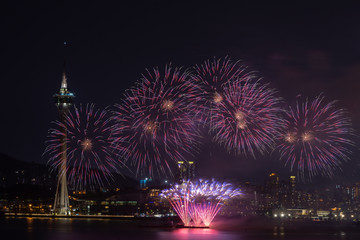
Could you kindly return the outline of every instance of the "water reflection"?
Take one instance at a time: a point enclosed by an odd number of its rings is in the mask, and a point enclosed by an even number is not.
[[[27,226],[27,228],[26,229],[28,233],[34,232],[33,231],[33,219],[32,217],[28,217],[26,218],[27,222],[26,220]]]
[[[294,224],[275,224],[263,226],[263,224],[246,224],[245,222],[233,224],[226,222],[218,227],[208,229],[196,228],[179,228],[155,227],[143,227],[137,221],[98,219],[72,219],[27,217],[25,218],[0,218],[0,232],[2,233],[1,240],[12,239],[70,240],[77,240],[81,239],[92,240],[117,240],[121,239],[140,240],[203,240],[299,240],[317,240],[350,239],[360,239],[360,230],[359,225],[324,224],[319,225],[315,223],[304,224],[300,223]]]
[[[283,236],[285,234],[284,229],[284,227],[282,226],[275,226],[273,229],[273,235],[276,236],[280,236],[278,235]]]
[[[239,232],[235,235],[234,233],[221,232],[217,230],[213,229],[205,228],[181,228],[166,232],[165,231],[157,232],[157,239],[164,239],[185,240],[216,240],[221,239],[226,240],[239,239],[243,239],[239,236]]]

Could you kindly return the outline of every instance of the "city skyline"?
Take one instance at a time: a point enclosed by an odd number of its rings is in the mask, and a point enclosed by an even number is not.
[[[131,27],[125,28],[125,32],[136,39],[144,37],[145,33],[156,39],[151,41],[140,41],[134,44],[124,41],[111,41],[111,46],[105,47],[106,41],[93,35],[91,28],[104,34],[111,34],[108,28],[117,26],[110,24],[110,17],[105,22],[89,24],[87,29],[83,29],[86,38],[75,33],[75,25],[82,23],[80,17],[75,15],[76,10],[70,13],[70,19],[64,22],[57,22],[47,35],[42,33],[43,28],[51,26],[42,22],[40,18],[26,26],[21,18],[12,26],[22,26],[29,31],[33,30],[38,33],[39,41],[30,38],[29,43],[21,43],[16,52],[21,58],[14,58],[8,49],[5,53],[11,63],[17,63],[24,71],[16,72],[11,68],[5,70],[4,77],[12,80],[6,83],[11,91],[5,93],[8,99],[15,92],[16,99],[5,108],[5,112],[14,117],[13,121],[5,119],[5,126],[12,126],[9,130],[5,129],[0,151],[21,160],[45,163],[47,159],[41,158],[47,130],[51,121],[56,120],[56,111],[52,108],[51,95],[57,88],[61,74],[61,65],[65,54],[68,60],[69,76],[80,103],[96,103],[105,107],[120,101],[123,92],[133,84],[148,67],[163,66],[171,61],[178,66],[190,67],[214,56],[219,57],[230,56],[233,60],[242,59],[253,69],[259,71],[259,76],[270,82],[290,101],[295,100],[298,94],[311,97],[322,92],[331,100],[339,100],[339,104],[350,111],[356,131],[359,125],[359,96],[355,94],[359,89],[356,79],[359,63],[356,57],[357,50],[348,37],[349,44],[339,47],[338,41],[344,41],[337,35],[353,36],[351,30],[342,28],[342,24],[349,23],[355,16],[350,8],[344,7],[337,17],[341,20],[336,29],[340,34],[331,35],[333,30],[320,18],[330,19],[330,13],[335,7],[330,5],[318,17],[313,13],[298,20],[290,19],[290,26],[278,21],[285,17],[289,17],[287,12],[276,17],[264,9],[249,5],[243,6],[248,10],[256,10],[266,14],[258,20],[265,21],[266,17],[270,18],[269,26],[278,26],[270,33],[263,27],[258,28],[249,21],[256,19],[248,13],[241,18],[233,11],[228,12],[229,19],[220,21],[220,16],[225,16],[223,12],[212,23],[218,23],[227,30],[235,30],[237,25],[236,20],[250,20],[240,27],[244,28],[250,37],[237,43],[233,40],[225,40],[221,37],[212,37],[213,29],[205,27],[199,35],[191,24],[191,20],[199,19],[194,9],[201,7],[195,5],[193,10],[189,9],[190,18],[185,22],[186,27],[181,29],[184,36],[177,40],[162,47],[160,38],[155,38],[160,29],[154,33],[133,31]],[[198,157],[192,160],[199,162],[200,175],[216,175],[220,177],[260,178],[270,172],[279,172],[283,174],[294,175],[283,164],[273,157],[250,160],[229,154],[220,147],[209,144]],[[358,144],[351,162],[343,169],[347,172],[341,177],[358,179]],[[147,24],[158,23],[162,16],[170,16],[160,10],[179,9],[174,5],[163,5],[159,4],[152,9],[160,14]],[[28,108],[17,111],[24,100],[23,96],[28,96],[34,103]],[[174,34],[176,27],[181,25],[171,18],[168,24],[172,27],[164,33]],[[84,9],[83,16],[89,17],[95,10],[95,5],[91,4]],[[310,41],[307,37],[301,37],[303,33],[312,33],[318,41],[307,46]],[[27,5],[12,10],[15,16],[21,16]],[[113,11],[110,16],[120,21],[126,19],[130,15],[119,16]],[[29,56],[37,52],[41,53],[31,65]],[[186,42],[185,37],[191,34],[195,35],[195,42]],[[205,36],[210,36],[209,45],[201,46]],[[59,14],[61,9],[69,10],[61,4],[53,11]],[[186,56],[177,49],[184,43]],[[304,8],[291,10],[300,16]],[[123,55],[109,54],[113,47],[116,53],[124,51]],[[113,33],[117,40],[122,39],[122,33]],[[23,88],[19,90],[14,83],[21,81]],[[145,17],[140,17],[134,24],[138,26]],[[239,40],[243,34],[236,35],[232,32],[231,36]],[[286,47],[280,46],[277,40],[287,42]],[[63,40],[67,42],[67,52],[64,54]],[[214,6],[207,6],[204,10],[215,11]],[[318,25],[324,33],[314,33]],[[15,43],[5,40],[6,44],[14,47]],[[272,36],[268,42],[261,35]],[[132,46],[131,50],[125,51],[125,45]],[[125,6],[134,10],[136,5]],[[280,40],[285,37],[289,37],[290,41]],[[57,33],[56,29],[62,29],[62,33]],[[9,15],[6,19],[11,20],[13,15]],[[205,20],[212,19],[205,14]],[[9,34],[13,39],[17,34]],[[262,46],[262,50],[257,50],[257,46]],[[39,76],[39,80],[29,80]],[[51,42],[39,44],[44,40]],[[46,65],[42,57],[47,58]],[[45,72],[41,66],[47,66]],[[256,38],[255,44],[250,42]],[[345,55],[346,59],[338,57]],[[7,31],[12,32],[10,26]],[[170,36],[167,40],[173,40]],[[103,62],[99,59],[108,60]]]

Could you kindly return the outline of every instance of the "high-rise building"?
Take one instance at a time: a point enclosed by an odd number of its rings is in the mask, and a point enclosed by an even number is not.
[[[297,203],[296,185],[296,177],[294,176],[290,176],[289,187],[290,203],[291,207],[296,207]]]
[[[176,175],[176,180],[178,183],[182,183],[185,181],[189,180],[193,180],[195,177],[195,165],[194,161],[178,161],[178,165]]]
[[[187,178],[190,180],[196,179],[195,178],[195,165],[194,161],[188,161],[188,174]]]
[[[290,188],[292,192],[294,192],[296,187],[296,177],[294,176],[290,176]]]
[[[58,170],[58,179],[56,192],[54,204],[54,213],[61,215],[70,215],[69,199],[67,185],[67,178],[66,174],[67,162],[67,153],[66,151],[67,147],[66,145],[67,131],[63,126],[62,130],[63,134],[61,141],[61,145],[60,149],[61,155],[61,163]],[[65,117],[73,103],[74,94],[68,90],[67,85],[67,80],[65,70],[65,63],[62,78],[61,87],[58,93],[53,95],[57,109],[58,109],[60,122],[65,123]]]
[[[267,181],[267,185],[269,192],[273,193],[277,193],[279,190],[279,176],[275,173],[271,173],[271,175],[270,173]]]
[[[268,178],[265,182],[265,192],[267,201],[269,206],[277,206],[279,203],[280,184],[279,177],[276,173],[271,173]]]

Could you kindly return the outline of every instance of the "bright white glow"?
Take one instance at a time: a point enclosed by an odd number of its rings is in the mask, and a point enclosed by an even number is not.
[[[168,111],[172,110],[174,106],[174,102],[170,100],[164,100],[161,106],[162,109],[166,111]]]
[[[148,122],[144,124],[144,131],[149,134],[154,134],[156,129],[156,122],[150,120],[149,122],[148,120]]]
[[[223,101],[223,98],[219,93],[215,92],[214,97],[213,99],[215,103],[219,103]]]
[[[85,139],[82,141],[81,142],[82,149],[85,151],[87,150],[91,150],[92,148],[92,142],[91,140],[86,138],[87,139]]]
[[[302,139],[304,142],[308,142],[314,139],[314,137],[312,133],[308,131],[304,133],[303,132]]]

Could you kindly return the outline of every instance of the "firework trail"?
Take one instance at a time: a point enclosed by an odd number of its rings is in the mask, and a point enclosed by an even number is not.
[[[239,81],[226,84],[223,91],[223,101],[219,103],[217,108],[213,110],[210,119],[210,131],[213,135],[215,141],[224,146],[230,152],[232,151],[238,154],[251,155],[254,157],[256,152],[264,153],[273,148],[276,138],[279,134],[282,121],[281,115],[282,111],[280,98],[276,97],[276,93],[273,89],[269,88],[268,84],[264,84],[259,81]]]
[[[213,179],[211,180],[205,180],[201,179],[197,181],[186,181],[180,185],[176,185],[169,189],[162,190],[161,196],[165,198],[170,202],[174,209],[182,220],[185,226],[201,226],[201,222],[208,227],[222,207],[224,202],[229,199],[241,195],[241,191],[233,186],[232,184],[224,182],[218,182]]]
[[[105,180],[108,184],[114,173],[119,173],[121,163],[115,159],[112,152],[110,135],[112,126],[109,111],[96,109],[94,104],[87,104],[85,107],[81,105],[79,107],[75,106],[65,117],[64,123],[58,121],[54,122],[55,126],[49,130],[48,137],[44,154],[50,155],[49,163],[53,170],[57,171],[62,162],[61,151],[62,140],[64,136],[67,147],[67,166],[66,173],[68,177],[69,184],[76,189],[92,188],[95,186],[104,186]],[[61,129],[66,129],[66,137]]]
[[[167,65],[162,73],[157,67],[151,71],[147,70],[147,74],[143,75],[136,87],[129,90],[125,95],[124,101],[120,104],[115,105],[115,109],[113,113],[115,124],[113,135],[114,144],[125,161],[130,161],[132,165],[136,167],[136,174],[141,175],[154,176],[154,174],[162,174],[171,175],[171,166],[178,161],[186,161],[187,156],[191,155],[196,149],[195,139],[198,135],[193,121],[192,112],[194,104],[192,100],[196,89],[189,76],[189,72],[180,68],[172,68]]]
[[[212,61],[206,60],[202,65],[197,65],[193,68],[194,72],[193,77],[195,83],[198,87],[197,103],[199,107],[198,108],[197,115],[203,120],[207,121],[211,115],[212,110],[217,108],[218,105],[223,102],[224,98],[223,91],[224,93],[224,86],[229,83],[239,81],[247,81],[253,79],[253,73],[248,71],[246,66],[245,66],[239,61],[233,61],[228,57],[216,59],[215,57]]]
[[[292,170],[296,170],[299,176],[304,180],[307,178],[311,179],[314,175],[320,175],[329,177],[333,177],[335,170],[341,170],[343,162],[349,160],[350,149],[354,144],[351,139],[353,132],[350,119],[346,116],[346,112],[342,109],[337,109],[334,101],[326,103],[323,95],[320,95],[313,100],[298,100],[294,106],[289,107],[285,117],[285,127],[280,140],[281,142],[278,148],[281,158],[286,160],[286,164],[290,164]]]
[[[191,203],[188,209],[191,220],[193,221],[193,225],[196,226],[201,226],[202,222],[202,218],[204,218],[204,215],[201,215],[201,213],[198,209],[198,206],[195,205],[197,204]]]
[[[241,190],[234,188],[232,184],[225,182],[218,182],[213,179],[207,180],[201,179],[194,183],[191,192],[192,204],[196,210],[198,215],[202,221],[205,226],[209,226],[214,218],[221,209],[225,201],[231,198],[236,197],[241,195]]]
[[[185,184],[180,184],[182,185],[176,185],[169,189],[166,189],[161,192],[160,196],[164,197],[165,198],[169,201],[173,208],[180,218],[184,224],[186,226],[190,226],[191,217],[190,212],[191,205],[190,202],[189,186]]]

